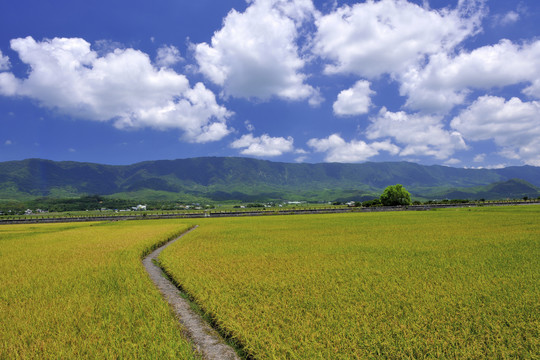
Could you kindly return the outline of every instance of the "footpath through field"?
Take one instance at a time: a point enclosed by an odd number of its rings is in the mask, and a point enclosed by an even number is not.
[[[174,239],[160,247],[143,259],[143,264],[151,279],[174,310],[180,323],[184,326],[186,334],[192,341],[196,347],[197,351],[203,355],[204,359],[213,360],[235,360],[239,359],[234,350],[224,342],[217,332],[208,325],[196,312],[191,309],[189,303],[181,295],[179,291],[173,283],[167,279],[160,267],[155,264],[161,252],[167,247],[185,235],[194,230],[196,226]]]

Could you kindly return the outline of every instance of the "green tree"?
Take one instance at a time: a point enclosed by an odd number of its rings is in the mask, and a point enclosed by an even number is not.
[[[387,187],[384,191],[380,198],[381,203],[385,206],[411,205],[410,193],[400,184],[395,184],[397,185],[392,185]]]
[[[373,207],[382,205],[380,199],[378,198],[376,199],[368,200],[363,202],[362,205],[364,207]]]

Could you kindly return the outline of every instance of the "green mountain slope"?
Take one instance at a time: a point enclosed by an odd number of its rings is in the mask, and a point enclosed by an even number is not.
[[[530,198],[535,198],[540,196],[540,188],[533,185],[525,180],[517,179],[510,179],[510,180],[498,182],[484,186],[480,186],[468,188],[454,188],[446,190],[437,190],[427,191],[424,196],[431,199],[484,199],[488,200],[505,199],[521,199],[525,197]]]
[[[416,198],[493,198],[485,193],[495,194],[501,198],[512,197],[516,194],[532,197],[540,184],[540,168],[527,166],[493,170],[461,169],[442,166],[426,166],[405,162],[349,164],[332,163],[312,164],[291,164],[244,158],[206,157],[174,160],[148,161],[124,166],[118,166],[73,162],[56,162],[48,160],[32,159],[0,163],[0,199],[28,199],[42,196],[63,197],[91,194],[109,195],[122,198],[151,199],[187,201],[206,200],[218,201],[231,200],[254,201],[277,200],[296,200],[329,201],[340,199],[363,200],[375,197],[388,185],[402,183]],[[491,184],[504,182],[516,178],[528,181],[533,188],[519,189],[517,183],[483,188]]]

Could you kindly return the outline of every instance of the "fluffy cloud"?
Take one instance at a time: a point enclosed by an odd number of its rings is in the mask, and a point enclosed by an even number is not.
[[[347,142],[337,134],[331,134],[328,138],[322,139],[310,139],[307,144],[317,152],[326,152],[325,162],[336,162],[351,163],[364,161],[372,157],[377,155],[382,151],[386,151],[393,155],[399,154],[399,148],[388,141],[380,142],[376,142],[369,144],[363,141],[353,140],[351,142]]]
[[[7,72],[2,72],[9,70],[10,66],[10,62],[8,57],[3,55],[0,50],[0,95],[13,95],[18,85],[17,80],[12,74]]]
[[[485,153],[481,153],[481,154],[476,155],[473,160],[474,162],[483,163],[485,161],[486,155]]]
[[[387,138],[393,138],[396,143],[405,145],[398,155],[403,156],[417,155],[415,156],[432,156],[438,159],[447,159],[457,150],[467,149],[467,147],[460,133],[453,131],[449,131],[445,130],[440,118],[436,117],[417,114],[408,114],[402,111],[398,112],[391,112],[383,107],[377,116],[371,119],[372,122],[367,129],[366,134],[368,139]]]
[[[10,67],[9,57],[3,55],[1,49],[0,51],[0,71],[5,71],[9,69]]]
[[[540,41],[517,45],[508,40],[501,40],[498,44],[482,47],[469,52],[463,52],[454,57],[447,54],[441,53],[432,56],[427,66],[423,69],[415,68],[410,69],[402,78],[401,94],[408,95],[407,106],[414,109],[434,111],[448,111],[457,104],[462,104],[470,89],[489,89],[495,87],[502,87],[515,84],[526,83],[531,85],[523,90],[527,95],[540,98]]]
[[[342,91],[338,96],[336,101],[333,105],[333,110],[335,114],[339,116],[358,115],[368,113],[371,103],[371,95],[376,93],[370,89],[370,82],[363,80],[359,80],[352,88]]]
[[[340,73],[351,73],[370,78],[376,77],[384,73],[398,74],[403,72],[424,59],[426,55],[449,51],[464,39],[477,31],[482,15],[482,2],[474,0],[461,0],[457,9],[451,10],[445,9],[438,11],[419,6],[413,3],[401,0],[387,0],[375,1],[369,0],[352,6],[344,5],[333,12],[321,17],[316,21],[317,29],[313,49],[314,53],[331,62],[326,67],[325,72],[329,74]]]
[[[157,52],[156,63],[159,67],[170,67],[184,59],[180,56],[180,51],[176,47],[172,46],[164,46],[159,48]]]
[[[236,140],[229,146],[236,149],[243,149],[240,154],[247,155],[265,157],[270,157],[279,156],[285,153],[294,151],[293,141],[294,143],[293,137],[282,138],[284,137],[271,137],[265,134],[259,137],[255,137],[251,134],[247,134]]]
[[[475,141],[488,140],[493,139],[496,144],[501,147],[500,154],[511,159],[520,159],[530,165],[540,166],[540,103],[536,101],[524,102],[517,98],[513,98],[507,101],[503,98],[491,96],[481,96],[469,108],[463,111],[451,121],[451,126],[460,132],[468,139]]]
[[[150,127],[163,130],[173,128],[184,130],[184,140],[191,142],[204,142],[217,140],[229,133],[225,120],[232,114],[225,108],[217,104],[214,94],[200,82],[191,88],[186,77],[166,68],[155,69],[146,53],[132,49],[117,49],[102,56],[91,49],[89,43],[79,38],[58,38],[37,42],[30,37],[11,40],[11,48],[18,52],[20,59],[31,67],[26,79],[18,79],[11,73],[0,73],[0,94],[24,96],[35,99],[45,106],[75,117],[98,121],[113,121],[116,127]]]
[[[300,100],[309,99],[312,104],[320,102],[318,91],[305,83],[306,77],[301,71],[307,61],[299,55],[297,42],[302,24],[311,17],[315,10],[311,0],[253,0],[244,13],[240,13],[233,9],[224,20],[222,29],[215,33],[210,43],[201,43],[194,46],[195,57],[201,72],[214,83],[223,87],[225,95],[242,98],[253,98],[267,100],[274,96],[289,100]]]
[[[248,120],[247,119],[244,123],[244,124],[246,128],[249,132],[253,132],[255,129],[254,125]]]
[[[452,158],[444,162],[447,165],[456,165],[461,163],[461,160],[454,158]]]
[[[494,16],[493,26],[506,26],[514,23],[518,21],[520,17],[519,13],[515,11],[510,11],[503,15],[498,15]]]
[[[11,73],[7,72],[3,72],[1,73],[0,74],[0,95],[12,96],[15,95],[20,84],[20,81]]]

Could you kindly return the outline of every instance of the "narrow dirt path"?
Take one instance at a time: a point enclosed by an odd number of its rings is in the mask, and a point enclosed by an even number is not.
[[[240,359],[234,350],[226,344],[216,331],[212,328],[197,314],[191,309],[189,303],[181,297],[179,290],[165,277],[161,269],[154,264],[153,260],[157,260],[158,256],[165,248],[196,228],[195,227],[157,249],[142,260],[143,264],[151,279],[172,307],[179,321],[183,326],[187,335],[194,344],[198,352],[202,354],[203,358],[209,360],[238,360]]]

